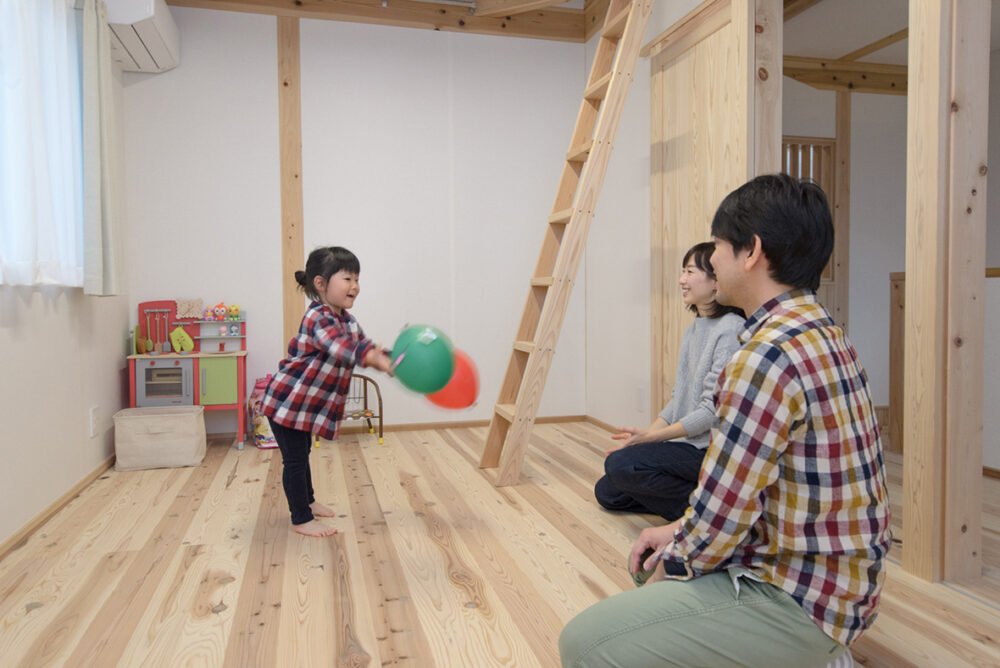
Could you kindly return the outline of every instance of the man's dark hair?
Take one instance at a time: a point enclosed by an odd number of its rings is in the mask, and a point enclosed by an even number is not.
[[[763,252],[769,263],[771,277],[779,283],[815,291],[819,287],[821,275],[832,253],[834,240],[834,230],[828,201],[822,189],[814,183],[799,181],[785,174],[770,174],[756,177],[731,193],[723,200],[715,214],[711,228],[712,236],[731,244],[734,252],[752,248],[754,235],[760,238]]]

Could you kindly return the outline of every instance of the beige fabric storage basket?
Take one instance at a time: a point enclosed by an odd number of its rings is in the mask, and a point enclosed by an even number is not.
[[[115,434],[116,470],[123,471],[170,467],[199,466],[206,454],[206,436],[204,420],[204,408],[200,406],[180,406],[176,407],[149,407],[124,409],[114,414]]]

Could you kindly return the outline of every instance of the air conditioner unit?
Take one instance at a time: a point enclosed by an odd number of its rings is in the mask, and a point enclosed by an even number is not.
[[[168,70],[178,65],[180,57],[180,39],[178,29],[164,0],[107,0],[107,15],[111,36],[111,56],[114,61],[119,62],[125,71],[156,73]]]

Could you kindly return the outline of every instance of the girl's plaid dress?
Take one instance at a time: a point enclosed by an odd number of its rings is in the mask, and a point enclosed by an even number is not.
[[[354,366],[362,364],[365,356],[376,345],[363,332],[356,319],[345,310],[340,315],[327,305],[314,301],[309,306],[300,325],[299,332],[288,344],[288,356],[280,363],[279,368],[266,389],[262,405],[263,414],[284,427],[312,433],[329,440],[337,438]]]

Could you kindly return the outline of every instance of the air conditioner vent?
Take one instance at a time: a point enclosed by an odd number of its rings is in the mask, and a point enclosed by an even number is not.
[[[125,71],[156,73],[165,71],[177,66],[180,59],[180,43],[179,32],[164,0],[107,0],[107,14],[111,37],[111,56],[114,61],[119,62]]]

